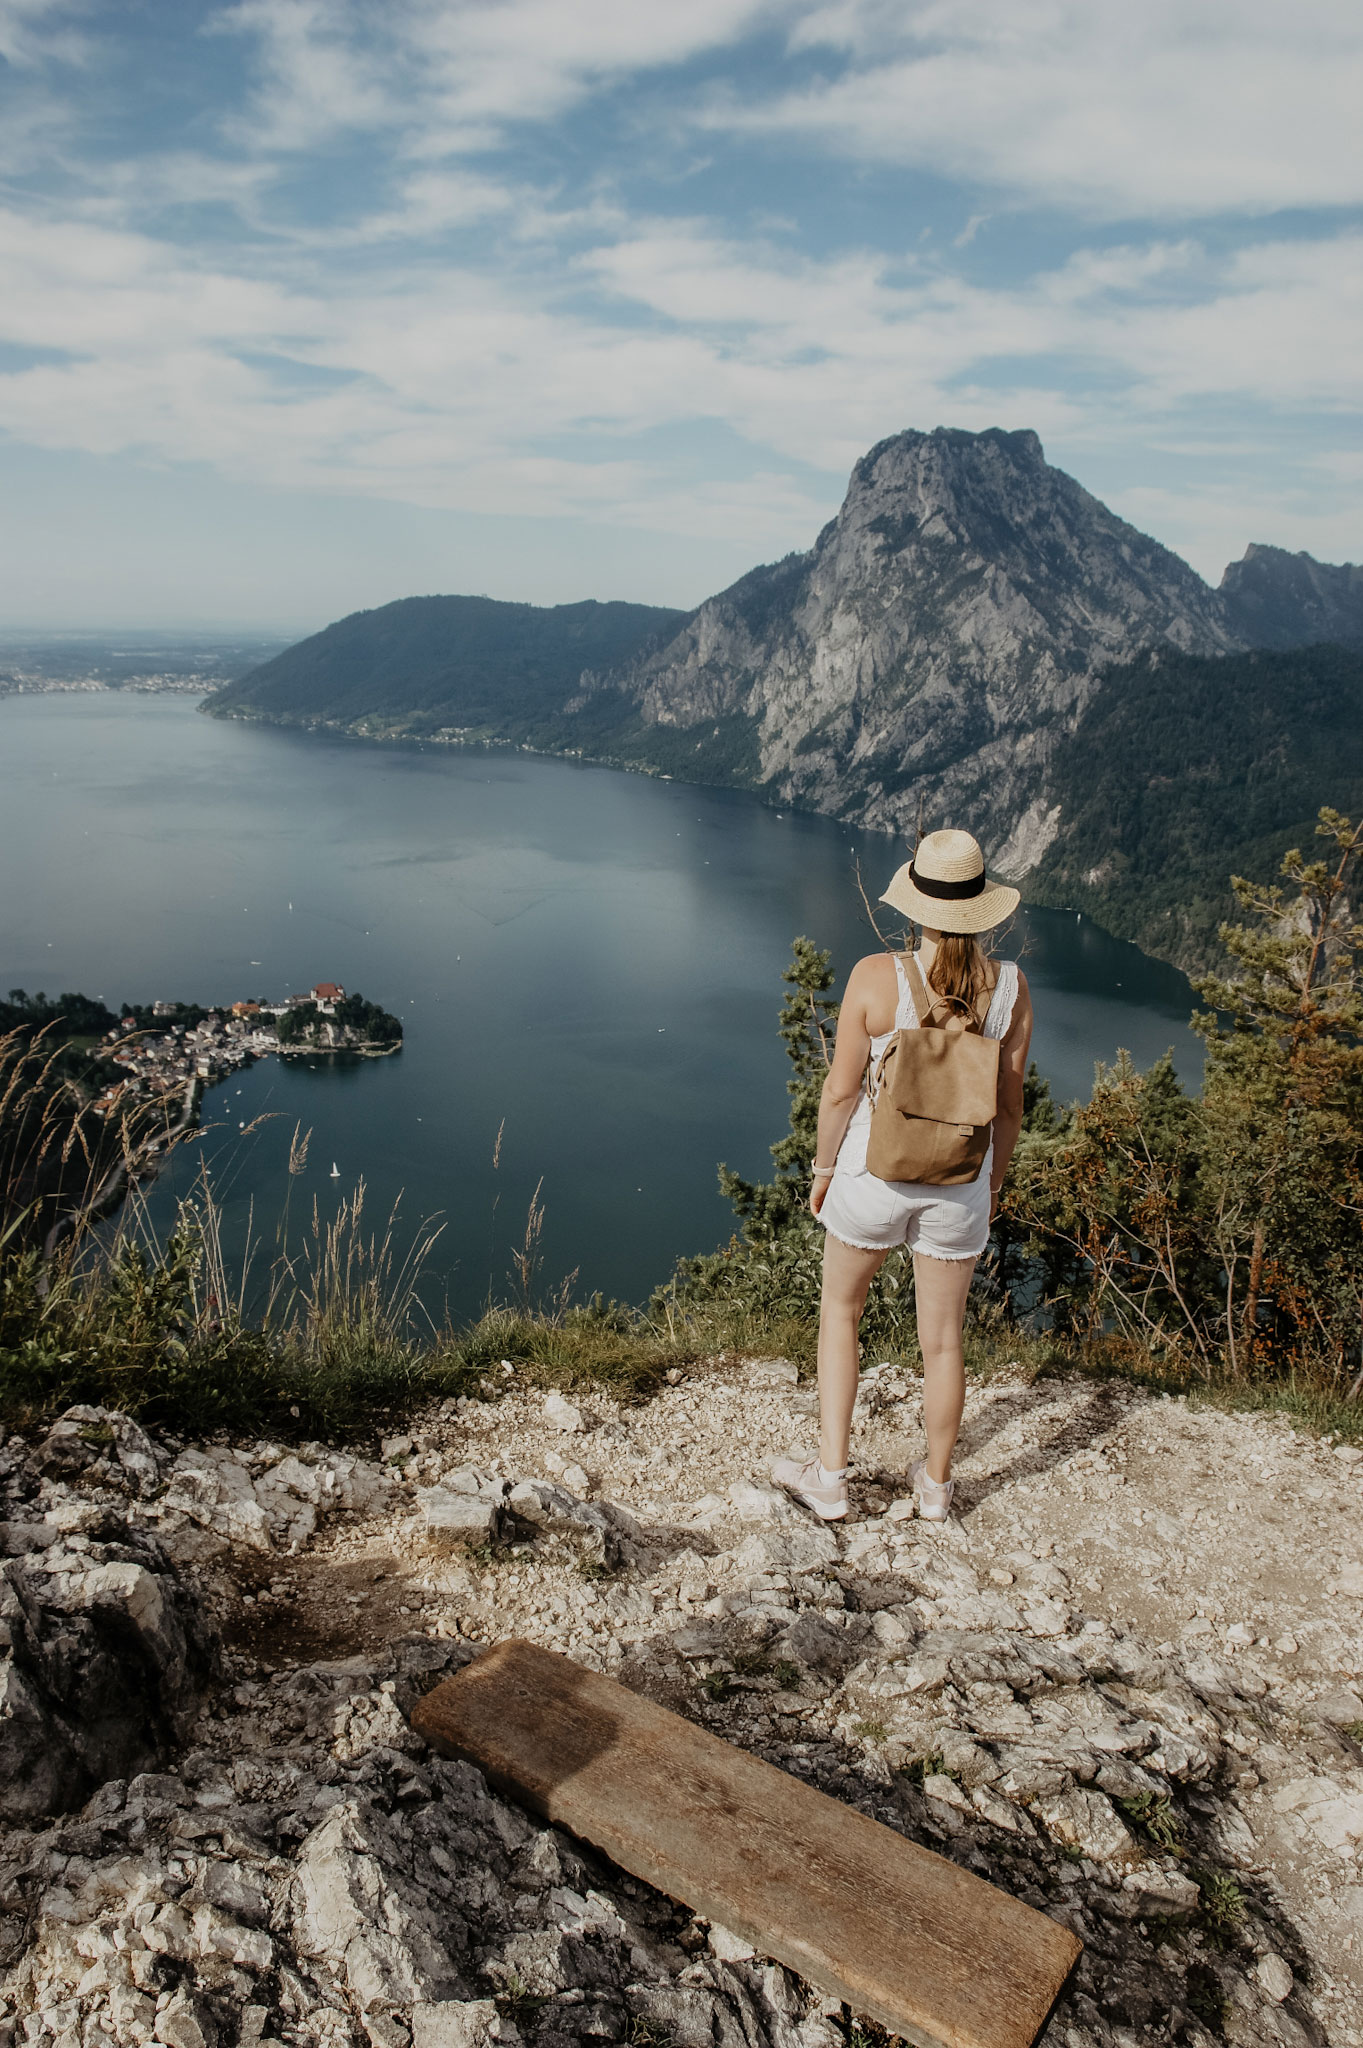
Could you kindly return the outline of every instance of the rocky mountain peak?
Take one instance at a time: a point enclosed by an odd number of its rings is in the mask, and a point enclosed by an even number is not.
[[[938,426],[930,431],[908,429],[882,440],[853,466],[844,513],[865,492],[907,492],[921,512],[961,510],[980,489],[996,492],[1010,478],[1035,488],[1048,468],[1039,436],[1031,429],[1011,431],[993,427],[978,433]]]
[[[938,427],[930,433],[907,431],[878,444],[854,468],[846,500],[829,536],[869,530],[890,553],[904,554],[915,543],[955,546],[1004,573],[1020,596],[1033,603],[1048,586],[1105,595],[1113,629],[1125,635],[1148,626],[1147,638],[1210,651],[1227,643],[1213,594],[1187,562],[1121,519],[1062,470],[1047,463],[1040,437],[1032,430],[989,429],[976,433]]]
[[[405,600],[333,625],[217,693],[214,713],[444,745],[506,741],[732,787],[894,833],[925,822],[969,825],[1003,873],[1024,877],[1076,830],[1096,732],[1120,732],[1132,789],[1151,750],[1162,659],[1190,662],[1189,689],[1215,726],[1244,680],[1192,672],[1203,659],[1331,641],[1363,649],[1363,569],[1254,544],[1214,590],[1181,557],[1129,524],[1048,459],[1036,432],[992,427],[978,433],[942,426],[890,435],[855,462],[843,504],[808,549],[756,568],[689,614],[624,603],[539,607],[458,596]],[[1302,710],[1283,744],[1309,746],[1326,702],[1357,716],[1350,655],[1325,648],[1312,663],[1286,663],[1284,690]],[[1348,750],[1330,763],[1337,800],[1350,808]],[[1262,731],[1235,756],[1259,760]],[[1106,872],[1100,859],[1087,859],[1078,878]],[[1267,707],[1262,672],[1250,680]]]
[[[903,431],[875,446],[854,468],[844,504],[810,552],[755,571],[705,605],[629,678],[646,719],[672,727],[737,716],[752,721],[760,754],[760,777],[777,795],[894,830],[914,815],[921,791],[937,812],[969,790],[971,815],[1017,865],[1029,865],[1045,842],[1044,733],[1082,706],[1104,667],[1140,647],[1166,643],[1186,651],[1217,654],[1233,646],[1217,597],[1186,562],[1116,516],[1066,473],[1050,465],[1034,431]]]
[[[1334,641],[1347,646],[1363,646],[1363,566],[1352,564],[1324,564],[1304,552],[1293,553],[1271,545],[1251,543],[1240,561],[1229,564],[1218,589],[1231,630],[1246,645],[1285,648],[1311,641]]]

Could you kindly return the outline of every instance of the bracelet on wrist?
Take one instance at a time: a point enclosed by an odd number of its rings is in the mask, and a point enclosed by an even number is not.
[[[812,1177],[823,1178],[831,1177],[836,1170],[834,1166],[823,1166],[812,1164],[810,1170]]]

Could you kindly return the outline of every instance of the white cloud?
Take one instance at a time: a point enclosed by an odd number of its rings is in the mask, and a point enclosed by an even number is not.
[[[777,219],[738,184],[725,218],[648,219],[588,149],[558,190],[557,159],[473,156],[539,122],[543,141],[590,93],[734,45],[757,27],[786,32],[793,66],[818,66],[823,81],[783,90],[793,71],[746,82],[742,101],[708,105],[714,131],[746,127],[806,153],[812,145],[995,183],[1005,206],[1031,198],[1117,213],[1138,201],[1170,217],[1214,203],[1252,211],[1291,155],[1290,178],[1274,190],[1337,193],[1341,101],[1353,91],[1358,56],[1352,15],[1308,0],[1288,28],[1267,0],[1253,0],[1234,18],[1200,0],[1119,11],[1111,0],[699,0],[685,10],[603,0],[246,0],[208,18],[256,67],[241,105],[206,99],[200,126],[226,145],[195,151],[152,135],[108,163],[80,162],[81,101],[68,98],[58,189],[0,216],[0,338],[38,359],[0,376],[0,430],[47,448],[197,463],[260,486],[398,499],[432,509],[564,516],[664,533],[750,536],[753,556],[807,543],[837,497],[850,462],[904,425],[1031,426],[1082,477],[1086,455],[1141,476],[1145,498],[1126,484],[1123,511],[1152,521],[1211,573],[1250,536],[1356,554],[1348,515],[1363,483],[1344,461],[1329,471],[1318,432],[1274,458],[1282,521],[1267,488],[1256,496],[1215,478],[1244,474],[1253,423],[1337,414],[1362,399],[1363,238],[1342,232],[1231,238],[1147,223],[1027,270],[981,263],[1003,241],[1000,222],[961,194],[958,250],[992,217],[992,231],[968,256],[850,246]],[[1186,450],[1199,438],[1205,484],[1187,498],[1149,485],[1152,449]],[[64,34],[72,9],[0,3],[0,37]],[[676,443],[699,428],[718,452],[708,482]],[[176,242],[207,208],[223,240]],[[1274,83],[1282,119],[1250,117]],[[1319,119],[1303,137],[1306,74]]]
[[[494,146],[509,124],[547,121],[561,115],[593,90],[630,74],[675,64],[735,41],[764,19],[788,13],[789,0],[688,0],[684,7],[639,4],[639,0],[592,0],[590,5],[554,0],[386,0],[380,9],[356,0],[237,0],[212,25],[254,39],[260,76],[249,117],[233,123],[233,132],[273,148],[300,150],[350,130],[401,129],[403,150],[416,156],[462,152]]]
[[[211,31],[239,33],[256,39],[260,79],[248,115],[231,115],[223,123],[226,134],[238,141],[274,150],[305,151],[348,130],[384,127],[397,118],[397,106],[380,64],[357,42],[352,33],[353,17],[344,0],[240,0],[209,24]]]
[[[1363,392],[1356,342],[1363,290],[1358,238],[1260,244],[1214,262],[1189,241],[1085,253],[1009,288],[979,286],[942,267],[851,252],[819,261],[714,235],[702,223],[627,225],[583,257],[500,274],[449,265],[353,275],[308,265],[288,280],[195,261],[165,243],[88,221],[55,226],[0,214],[0,339],[61,356],[0,377],[0,427],[37,445],[212,463],[227,475],[272,485],[385,495],[433,508],[567,514],[702,534],[748,519],[792,545],[807,540],[828,508],[826,496],[781,465],[840,478],[868,444],[902,425],[1029,425],[1071,450],[1145,442],[1234,397],[1266,412],[1357,403]],[[753,450],[750,475],[691,485],[661,453],[639,454],[633,438],[713,421]],[[460,204],[438,181],[427,204]],[[1083,380],[1098,370],[1102,387],[1087,399]]]
[[[75,65],[85,59],[88,47],[84,39],[69,22],[62,22],[57,17],[70,12],[70,0],[0,0],[0,60],[23,69],[36,69],[53,61]]]
[[[562,112],[592,86],[638,72],[683,62],[698,54],[731,44],[766,18],[775,18],[788,10],[773,0],[688,0],[685,6],[639,4],[639,0],[593,0],[591,5],[566,5],[560,0],[439,0],[413,12],[408,33],[434,71],[435,87],[443,113],[451,123],[546,119]]]
[[[1093,217],[1187,218],[1357,204],[1363,197],[1363,155],[1358,146],[1358,109],[1363,103],[1363,15],[1346,0],[1242,0],[1232,8],[1217,0],[958,0],[838,0],[838,4],[793,10],[792,43],[824,66],[824,76],[766,97],[728,95],[712,104],[705,119],[711,127],[816,143],[844,157],[923,169],[990,188],[1005,202],[1050,205]]]

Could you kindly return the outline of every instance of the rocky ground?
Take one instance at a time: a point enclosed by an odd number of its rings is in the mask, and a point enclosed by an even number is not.
[[[120,1415],[76,1409],[47,1437],[0,1450],[0,1816],[0,2044],[444,2048],[608,2042],[823,2048],[878,2038],[783,1970],[490,1793],[475,1770],[434,1759],[404,1719],[417,1695],[493,1639],[522,1634],[605,1670],[1001,1884],[1076,1929],[1086,1952],[1043,2037],[1049,2048],[1281,2043],[1363,2048],[1363,1456],[1296,1435],[1283,1419],[1199,1411],[1118,1383],[994,1383],[972,1392],[960,1462],[959,1518],[943,1528],[914,1520],[902,1475],[919,1446],[916,1381],[894,1367],[868,1373],[855,1443],[854,1518],[833,1529],[813,1524],[764,1483],[767,1459],[809,1439],[812,1396],[783,1361],[717,1361],[637,1407],[543,1394],[506,1369],[492,1399],[450,1405],[364,1458],[326,1448],[155,1442]]]

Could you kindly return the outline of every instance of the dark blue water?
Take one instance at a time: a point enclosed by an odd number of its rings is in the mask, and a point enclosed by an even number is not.
[[[792,937],[802,932],[831,949],[840,978],[874,942],[855,884],[857,859],[873,899],[904,853],[891,839],[768,809],[750,798],[523,755],[398,751],[210,720],[184,698],[110,695],[0,699],[0,984],[133,1000],[163,996],[218,1003],[335,980],[404,1016],[407,1045],[393,1060],[259,1064],[206,1099],[207,1134],[156,1187],[152,1208],[164,1225],[200,1157],[209,1159],[238,1244],[250,1205],[268,1248],[287,1186],[288,1141],[297,1124],[312,1132],[307,1170],[292,1186],[292,1216],[366,1182],[369,1215],[445,1218],[433,1268],[460,1316],[506,1288],[510,1249],[542,1181],[544,1282],[578,1269],[580,1288],[640,1300],[682,1253],[711,1248],[730,1234],[730,1213],[715,1189],[717,1160],[757,1176],[786,1121],[785,1059],[774,1029]],[[1029,911],[1013,936],[1035,993],[1035,1056],[1061,1098],[1088,1094],[1095,1064],[1125,1047],[1144,1065],[1172,1046],[1186,1079],[1201,1072],[1186,980],[1071,914]]]

